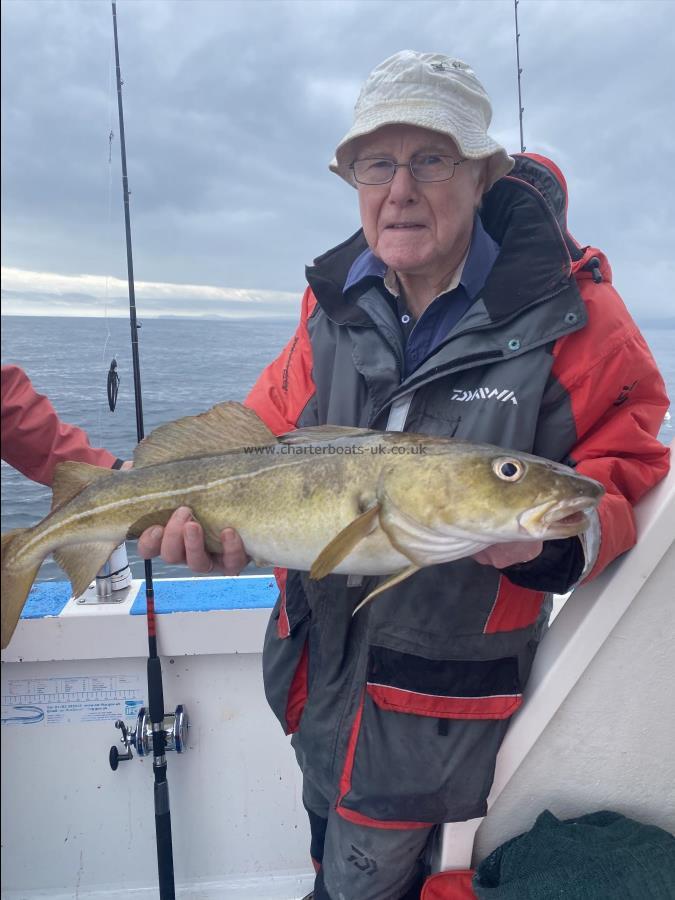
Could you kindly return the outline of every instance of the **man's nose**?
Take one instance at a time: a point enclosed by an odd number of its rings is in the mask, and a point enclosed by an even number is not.
[[[411,173],[410,167],[407,163],[406,165],[400,165],[395,169],[394,176],[389,185],[389,200],[398,203],[405,203],[413,201],[418,198],[419,192],[418,183]]]

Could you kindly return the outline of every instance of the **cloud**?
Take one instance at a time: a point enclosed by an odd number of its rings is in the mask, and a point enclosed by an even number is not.
[[[513,5],[505,0],[416,0],[414,6],[395,0],[256,0],[178,3],[122,0],[117,4],[136,277],[143,282],[182,285],[236,284],[242,290],[300,294],[304,285],[304,265],[354,232],[359,224],[356,193],[326,170],[335,147],[349,126],[359,87],[374,64],[405,47],[449,52],[472,63],[494,102],[493,133],[513,150],[519,147]],[[570,186],[570,223],[578,240],[608,250],[618,286],[633,313],[660,314],[665,287],[654,291],[656,277],[669,276],[675,224],[660,214],[675,138],[667,124],[675,99],[671,70],[675,47],[672,3],[658,0],[524,0],[519,5],[525,138],[527,149],[553,156],[563,167]],[[36,273],[109,273],[124,282],[126,262],[110,5],[82,0],[24,0],[2,4],[2,252],[4,265]],[[108,135],[114,133],[110,159]]]
[[[1,267],[3,315],[54,315],[127,317],[129,308],[128,282],[112,277],[93,275],[63,275],[55,273],[29,271],[11,267]],[[299,314],[299,296],[289,292],[228,288],[200,285],[137,281],[134,292],[138,314],[150,318],[162,316],[248,318],[263,316],[297,318]]]
[[[358,95],[360,88],[359,82],[354,79],[350,79],[331,77],[319,77],[307,82],[305,86],[307,100],[309,109],[316,114],[324,115],[328,113],[339,115],[345,122],[349,122],[349,115],[354,107],[355,99]]]

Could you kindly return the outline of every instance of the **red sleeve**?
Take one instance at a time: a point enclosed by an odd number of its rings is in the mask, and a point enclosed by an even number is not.
[[[307,288],[303,297],[300,322],[293,336],[276,360],[266,367],[245,400],[245,405],[253,409],[274,433],[278,435],[294,429],[303,410],[315,392],[315,388],[312,378],[312,350],[307,326],[307,322],[316,304],[316,300],[310,288]]]
[[[2,459],[31,479],[51,486],[54,469],[58,463],[68,460],[85,462],[103,467],[111,467],[117,458],[106,450],[92,447],[85,432],[79,428],[61,421],[48,398],[36,392],[25,372],[17,366],[7,365],[1,367],[1,393]]]
[[[315,392],[312,376],[313,356],[307,325],[308,319],[316,305],[316,298],[308,287],[303,296],[300,322],[294,334],[279,356],[265,368],[245,400],[245,405],[253,409],[275,434],[279,435],[294,429],[301,413]],[[284,603],[287,569],[275,568],[274,573]]]
[[[664,383],[648,346],[613,287],[607,283],[596,285],[586,281],[579,284],[587,304],[589,319],[586,328],[560,341],[556,347],[553,371],[570,398],[578,439],[570,455],[577,464],[577,472],[602,482],[607,492],[599,506],[600,544],[598,555],[589,577],[595,577],[616,557],[634,545],[637,536],[632,508],[642,496],[665,476],[669,467],[669,449],[656,438],[669,404]]]

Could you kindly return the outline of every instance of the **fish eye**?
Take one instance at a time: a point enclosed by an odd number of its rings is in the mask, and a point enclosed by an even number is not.
[[[502,480],[510,482],[516,482],[520,480],[525,473],[526,468],[523,462],[515,458],[499,458],[493,461],[493,470],[498,477]]]

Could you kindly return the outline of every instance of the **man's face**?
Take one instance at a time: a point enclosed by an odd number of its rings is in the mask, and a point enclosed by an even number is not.
[[[465,251],[471,234],[474,214],[482,194],[482,182],[473,163],[465,162],[455,168],[453,177],[449,181],[424,183],[416,181],[407,167],[397,169],[393,180],[385,185],[358,185],[360,213],[366,240],[375,255],[400,274],[427,276],[433,280],[443,278],[458,261],[457,256]],[[454,142],[447,137],[426,129],[404,125],[393,125],[384,127],[358,141],[355,151],[355,159],[382,157],[398,163],[408,162],[417,153],[434,153],[451,156],[456,162],[462,158]]]

